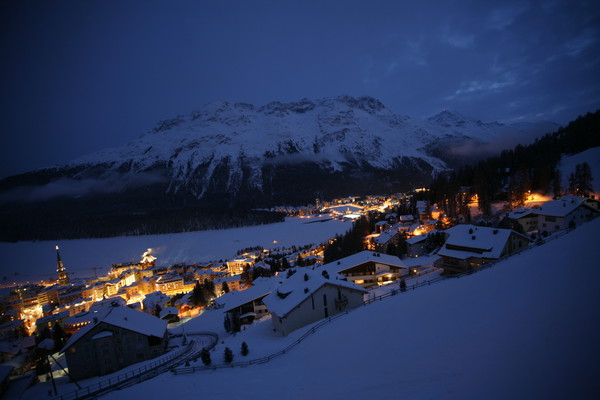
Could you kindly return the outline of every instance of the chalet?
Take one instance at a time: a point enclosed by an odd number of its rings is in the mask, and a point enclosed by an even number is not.
[[[229,291],[237,290],[241,290],[240,279],[240,275],[233,276],[229,276],[216,279],[213,282],[215,286],[215,292],[218,296],[224,293],[223,286],[226,282],[228,287]]]
[[[109,310],[102,318],[98,318],[72,335],[69,340],[60,352],[64,353],[70,374],[75,380],[111,373],[129,365],[154,358],[165,353],[168,335],[165,321],[145,313],[134,310],[127,307],[117,306]]]
[[[399,222],[403,224],[410,225],[414,223],[414,219],[413,215],[401,215],[399,218]]]
[[[538,219],[538,229],[542,232],[546,232],[550,233],[576,226],[597,216],[600,211],[582,200],[573,196],[572,196],[544,203],[536,212]]]
[[[549,201],[543,204],[536,212],[538,219],[538,229],[542,232],[546,232],[550,233],[576,226],[597,216],[600,212],[592,203],[586,203],[584,198],[572,196],[567,196],[557,200]]]
[[[571,201],[572,200],[576,202],[582,203],[587,205],[598,210],[600,210],[600,201],[592,196],[591,198],[582,197],[578,196],[572,196],[568,195],[570,196],[565,196],[561,197],[561,200],[567,201]]]
[[[446,238],[446,233],[442,231],[435,230],[428,233],[425,233],[420,235],[414,236],[406,240],[407,246],[407,252],[409,257],[419,257],[428,254],[432,247],[436,249],[435,242],[439,236],[444,242]]]
[[[40,336],[39,335],[44,327],[51,331],[53,330],[55,324],[58,323],[62,328],[66,319],[70,317],[70,311],[64,311],[37,319],[35,324],[36,326],[36,336]]]
[[[363,251],[356,254],[352,255],[322,266],[330,275],[335,274],[339,274],[356,284],[364,288],[367,288],[388,283],[395,281],[400,277],[409,273],[408,269],[398,257],[371,251]]]
[[[429,202],[427,201],[421,200],[416,202],[416,206],[417,212],[419,215],[419,219],[422,223],[427,220],[432,218],[431,217]]]
[[[14,320],[6,322],[0,325],[0,340],[12,340],[16,339],[20,336],[26,336],[25,329],[24,320],[18,319],[19,320]]]
[[[399,242],[401,237],[400,232],[396,229],[392,228],[384,231],[379,235],[372,239],[373,245],[375,251],[383,253],[387,253],[388,249],[390,245],[397,246]]]
[[[263,300],[272,316],[272,322],[274,329],[284,335],[288,335],[292,331],[322,319],[330,317],[363,304],[363,295],[367,293],[366,290],[337,274],[330,274],[322,268],[313,270],[307,269],[301,269],[285,281]]]
[[[518,224],[522,230],[522,232],[530,232],[538,229],[538,216],[536,210],[530,209],[518,209],[508,214],[507,218],[514,228]]]
[[[63,327],[66,333],[71,334],[88,325],[95,319],[101,318],[107,313],[109,309],[115,306],[124,306],[128,303],[123,299],[118,297],[117,298],[107,299],[96,302],[90,307],[88,311],[83,311],[66,318],[63,323]]]
[[[457,225],[445,231],[449,236],[438,253],[439,258],[435,265],[450,273],[458,273],[465,272],[524,249],[528,246],[531,239],[512,230],[469,225]]]
[[[266,296],[272,292],[274,288],[280,284],[280,279],[276,278],[262,278],[255,281],[255,285],[243,291],[232,291],[218,299],[218,303],[225,304],[223,312],[225,312],[229,330],[239,331],[242,325],[249,324],[256,320],[268,315],[268,311],[262,300]]]
[[[390,228],[393,225],[387,221],[380,221],[376,223],[375,224],[375,232],[377,233],[381,233],[386,230]]]

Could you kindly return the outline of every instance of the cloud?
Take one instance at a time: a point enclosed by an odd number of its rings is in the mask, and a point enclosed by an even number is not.
[[[521,125],[517,123],[511,126],[507,126],[507,130],[502,134],[494,138],[488,142],[481,142],[474,140],[470,140],[458,146],[448,149],[450,154],[472,158],[476,155],[478,155],[474,158],[481,159],[499,154],[502,150],[511,149],[520,144],[525,145],[532,143],[537,138],[544,134],[554,130],[559,127],[550,123],[531,125],[527,124]]]
[[[53,181],[43,186],[36,187],[32,186],[19,187],[0,195],[0,203],[19,201],[25,201],[29,202],[49,200],[58,197],[70,197],[75,198],[97,194],[116,193],[121,192],[127,189],[133,189],[148,185],[163,183],[167,181],[165,176],[160,173],[146,172],[133,175],[126,175],[115,173],[103,178],[90,178],[84,179],[62,178]]]

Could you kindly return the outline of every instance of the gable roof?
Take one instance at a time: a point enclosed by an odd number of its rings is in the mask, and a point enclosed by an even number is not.
[[[571,198],[549,201],[545,203],[537,210],[537,214],[546,216],[565,217],[580,207],[584,207],[587,209],[597,211],[597,210],[581,201],[575,200],[576,198],[572,195]]]
[[[330,274],[330,278],[326,278],[322,275],[324,270],[322,267],[314,270],[308,269],[301,269],[285,281],[274,291],[262,300],[270,312],[280,317],[284,317],[323,286],[328,285],[336,286],[367,293],[365,289],[337,274]]]
[[[536,210],[532,209],[517,209],[508,214],[508,218],[515,220],[526,217],[532,217],[537,215]]]
[[[399,231],[396,229],[390,229],[383,232],[378,236],[373,239],[373,243],[374,242],[378,244],[385,244],[396,236],[399,235]]]
[[[167,322],[149,314],[129,308],[129,307],[118,306],[110,309],[103,317],[99,318],[97,323],[91,323],[83,327],[78,331],[73,334],[69,340],[61,350],[61,353],[73,345],[96,326],[101,323],[104,323],[122,328],[148,336],[163,337],[167,328]]]
[[[374,262],[400,267],[406,267],[402,260],[395,256],[365,250],[355,254],[324,265],[321,267],[327,270],[330,274],[337,273],[367,262]]]
[[[528,241],[531,241],[527,237],[509,229],[505,229],[468,225],[457,225],[445,231],[449,236],[441,250],[438,253],[439,256],[446,256],[459,259],[465,259],[476,256],[475,257],[496,259],[500,257],[505,246],[511,234],[515,234],[521,236]]]
[[[220,297],[220,303],[225,303],[225,307],[224,312],[227,312],[249,302],[265,296],[272,292],[276,287],[280,285],[282,281],[281,278],[275,277],[264,279],[252,283],[256,285],[242,291],[234,290]]]

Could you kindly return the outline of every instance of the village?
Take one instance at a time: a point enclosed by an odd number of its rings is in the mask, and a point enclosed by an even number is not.
[[[593,197],[567,196],[556,199],[529,193],[528,200],[520,208],[498,203],[495,222],[478,216],[476,195],[470,199],[469,216],[450,217],[439,207],[423,199],[427,189],[417,189],[413,193],[388,196],[349,197],[298,208],[278,208],[288,215],[314,224],[335,218],[354,221],[352,229],[344,235],[331,238],[327,242],[284,248],[275,243],[271,248],[256,247],[240,249],[237,255],[224,262],[216,261],[200,265],[181,263],[165,266],[148,250],[142,254],[139,261],[112,265],[108,274],[87,279],[72,279],[61,258],[60,247],[56,246],[56,282],[15,286],[1,302],[0,351],[2,392],[6,391],[10,380],[29,375],[31,383],[53,379],[58,365],[74,382],[112,373],[131,365],[163,356],[173,350],[173,343],[186,344],[181,334],[189,320],[211,315],[219,319],[228,336],[243,331],[258,321],[270,319],[271,330],[284,337],[317,321],[333,317],[359,306],[372,297],[403,290],[413,282],[471,273],[483,266],[543,243],[545,238],[573,229],[600,214],[600,202]],[[213,355],[213,361],[220,361],[221,355]]]

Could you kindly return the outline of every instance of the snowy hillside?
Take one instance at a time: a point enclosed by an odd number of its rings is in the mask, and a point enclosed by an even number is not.
[[[322,399],[595,399],[600,390],[598,358],[600,350],[597,334],[600,327],[595,308],[600,299],[596,284],[600,279],[600,271],[593,260],[597,258],[591,242],[600,229],[600,218],[578,228],[572,233],[511,258],[477,274],[436,284],[398,295],[359,309],[322,328],[288,353],[265,364],[242,368],[205,371],[187,375],[164,374],[142,384],[108,394],[105,399],[120,399],[129,397],[194,399],[199,397],[225,399],[249,398]],[[226,341],[234,350],[236,359],[242,357],[232,344],[246,340],[251,352],[264,345],[263,335],[269,335],[268,330],[260,332],[249,329]],[[221,361],[222,344],[212,355],[212,360]],[[186,331],[205,328],[191,320]]]
[[[600,147],[596,147],[571,156],[564,156],[560,162],[559,169],[562,174],[562,186],[567,188],[569,180],[569,175],[575,172],[576,165],[586,162],[590,165],[593,179],[592,184],[594,191],[597,195],[600,195]]]

